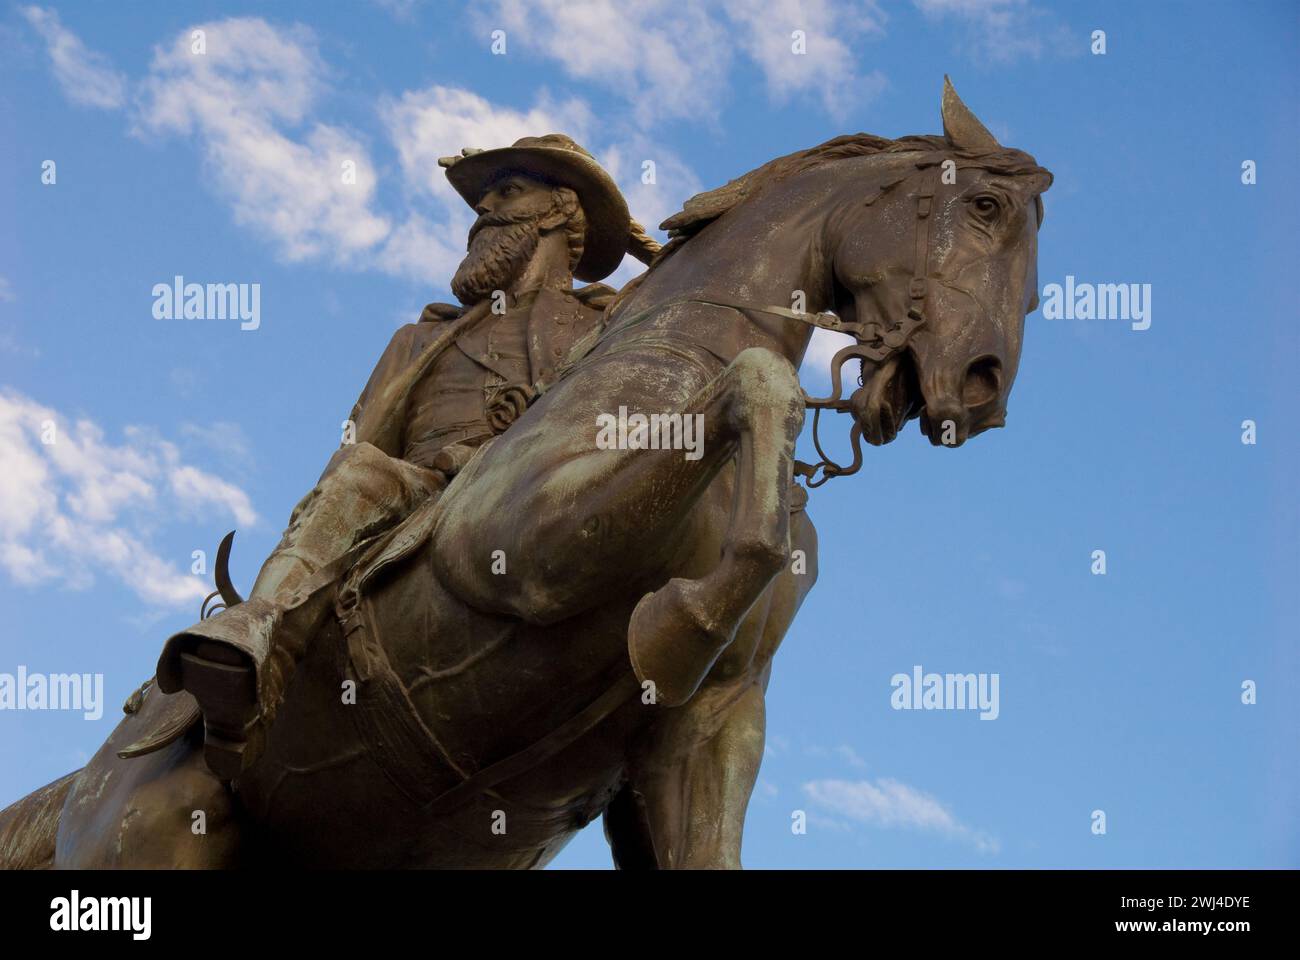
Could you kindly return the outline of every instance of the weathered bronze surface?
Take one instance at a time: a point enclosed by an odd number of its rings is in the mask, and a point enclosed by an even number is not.
[[[780,158],[691,201],[663,225],[673,239],[660,251],[634,222],[611,179],[569,139],[553,135],[443,161],[453,185],[480,214],[452,287],[466,308],[435,304],[392,339],[353,411],[356,439],[337,451],[244,600],[218,565],[222,609],[166,643],[155,680],[127,702],[127,716],[87,766],[0,812],[0,866],[67,867],[399,866],[530,867],[545,865],[577,830],[600,814],[619,867],[738,867],[745,810],[764,749],[764,695],[774,653],[817,575],[816,542],[804,488],[858,469],[861,439],[885,445],[913,418],[935,446],[954,446],[1003,421],[1036,284],[1036,237],[1050,174],[1022,152],[1000,146],[945,82],[942,137],[847,136]],[[855,462],[802,464],[793,455],[807,408],[850,413]],[[836,356],[832,396],[808,399],[795,373],[816,327],[852,333],[855,343]],[[597,442],[604,418],[676,415],[678,445],[643,444],[635,426],[623,447]],[[600,280],[630,251],[654,264],[619,294],[600,284],[573,291],[571,279]],[[860,387],[842,398],[840,364],[861,360]],[[685,417],[703,430],[691,449]],[[206,833],[190,829],[203,810]]]

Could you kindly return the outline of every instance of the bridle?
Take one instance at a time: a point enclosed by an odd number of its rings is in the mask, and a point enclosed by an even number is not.
[[[813,411],[812,441],[820,460],[813,465],[797,459],[794,463],[794,475],[803,477],[808,488],[817,488],[833,477],[855,475],[863,465],[862,425],[856,421],[849,434],[854,458],[848,465],[838,463],[825,452],[820,440],[820,414],[824,409],[839,413],[851,412],[857,392],[845,399],[842,395],[842,365],[853,358],[880,364],[905,349],[917,330],[926,323],[926,303],[934,283],[968,296],[987,317],[988,309],[973,291],[949,279],[930,276],[930,253],[934,204],[944,160],[932,157],[915,162],[916,170],[879,187],[863,204],[869,206],[891,190],[919,177],[920,181],[913,196],[915,203],[912,270],[908,286],[908,310],[903,318],[895,320],[870,319],[848,323],[830,311],[811,314],[782,307],[700,297],[681,297],[657,304],[630,319],[617,321],[623,330],[677,304],[693,303],[774,316],[832,332],[853,335],[855,342],[837,351],[830,363],[832,391],[828,397],[811,397],[804,391],[804,407]],[[1041,197],[1035,197],[1038,223],[1042,223],[1043,211]],[[864,385],[860,374],[859,389]]]
[[[860,470],[863,462],[861,423],[855,423],[850,432],[854,460],[848,465],[837,464],[823,449],[819,436],[820,414],[824,409],[842,413],[851,411],[853,397],[843,398],[841,369],[844,363],[856,358],[879,364],[905,348],[913,335],[926,321],[925,306],[931,282],[929,275],[930,225],[941,167],[937,159],[917,164],[921,181],[915,194],[916,206],[913,267],[908,287],[909,305],[906,317],[883,324],[877,319],[848,323],[831,312],[810,314],[776,306],[765,306],[699,298],[687,298],[677,302],[691,302],[776,316],[833,332],[851,335],[857,341],[839,350],[830,362],[832,392],[828,397],[816,398],[804,393],[805,408],[813,410],[812,440],[820,459],[815,465],[795,460],[794,475],[804,477],[807,487],[816,488],[833,477],[852,475]],[[869,206],[886,193],[918,175],[913,173],[881,187],[864,202]]]

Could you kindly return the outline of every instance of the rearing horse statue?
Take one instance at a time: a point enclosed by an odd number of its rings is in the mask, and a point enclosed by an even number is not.
[[[157,722],[159,696],[151,690],[86,766],[0,812],[0,867],[245,867],[271,863],[342,867],[533,867],[545,865],[579,829],[600,814],[618,867],[739,867],[744,814],[764,749],[764,696],[774,653],[816,578],[816,540],[804,488],[859,468],[861,439],[882,446],[913,418],[935,446],[953,446],[1002,423],[1021,352],[1024,318],[1036,305],[1036,239],[1050,174],[1024,152],[1000,146],[944,81],[943,137],[844,136],[778,159],[691,201],[663,225],[673,239],[611,308],[602,331],[506,432],[484,445],[441,497],[376,542],[339,588],[334,611],[296,671],[259,757],[232,782],[222,782],[203,765],[201,726],[178,731],[161,750],[126,760],[117,753]],[[800,464],[794,450],[808,408],[850,413],[855,463]],[[807,398],[795,372],[817,327],[850,333],[855,341],[835,356],[831,397]],[[653,442],[638,415],[702,424],[702,446]],[[630,427],[622,448],[596,442],[601,419],[624,414]],[[842,399],[840,365],[855,358],[861,363],[860,387]],[[206,832],[191,829],[201,810]]]

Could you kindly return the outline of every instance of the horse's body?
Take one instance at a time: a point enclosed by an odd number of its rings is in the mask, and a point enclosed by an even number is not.
[[[816,536],[791,473],[806,400],[795,375],[813,327],[770,307],[802,299],[809,312],[835,309],[852,330],[911,313],[925,327],[900,348],[862,354],[874,362],[852,408],[867,439],[883,444],[920,411],[933,443],[950,425],[956,444],[999,421],[1015,373],[1024,313],[1032,302],[1036,196],[1047,182],[1014,183],[1033,161],[998,146],[954,96],[943,105],[948,141],[842,138],[722,188],[725,209],[698,217],[693,239],[661,260],[615,309],[598,344],[502,435],[484,447],[422,518],[423,536],[365,585],[361,618],[326,624],[296,672],[259,760],[228,791],[201,768],[199,732],[143,759],[116,758],[154,707],[128,719],[66,791],[53,865],[236,865],[270,861],[339,866],[540,866],[577,830],[602,812],[616,860],[623,866],[738,866],[744,811],[763,751],[764,695],[773,655],[816,576]],[[603,449],[596,442],[598,417],[620,411],[703,416],[703,449],[693,460],[680,449]],[[443,795],[467,777],[552,735],[613,689],[631,692],[578,727],[559,750],[448,806]],[[965,179],[935,192],[930,174],[945,156],[957,156]],[[982,189],[1002,197],[1001,220],[974,210]],[[206,811],[207,835],[186,830],[198,808]],[[23,810],[0,813],[0,852],[5,832]]]
[[[140,714],[125,719],[67,791],[53,866],[254,866],[275,863],[338,867],[532,867],[545,865],[581,827],[602,813],[617,857],[622,865],[737,866],[744,808],[761,757],[764,689],[772,656],[816,574],[815,535],[805,516],[796,515],[794,541],[808,556],[808,574],[780,576],[745,620],[709,683],[685,707],[667,711],[632,697],[583,737],[523,775],[447,813],[429,812],[388,777],[351,706],[341,705],[345,641],[331,622],[300,664],[260,760],[241,777],[233,797],[203,767],[201,727],[161,752],[126,761],[115,755],[148,725],[151,691]],[[424,551],[376,589],[369,602],[396,630],[380,624],[388,658],[449,761],[436,760],[426,786],[433,795],[456,784],[461,774],[541,740],[609,688],[627,667],[627,622],[640,595],[631,587],[581,615],[547,627],[476,611],[442,588]],[[654,811],[670,796],[683,801],[698,792],[707,804],[707,821],[690,825],[679,822],[675,804],[671,830],[652,839]],[[707,495],[714,510],[725,511],[731,484],[725,476]],[[716,543],[676,569],[707,569]],[[193,812],[203,810],[207,834],[193,834]]]

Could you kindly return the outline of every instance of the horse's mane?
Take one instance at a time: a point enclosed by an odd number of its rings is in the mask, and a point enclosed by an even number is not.
[[[987,152],[967,152],[955,147],[945,136],[915,135],[892,139],[864,133],[839,136],[816,146],[778,157],[717,188],[697,194],[684,203],[682,210],[663,221],[659,228],[669,233],[669,241],[656,254],[645,271],[629,281],[607,307],[605,316],[608,324],[614,312],[665,260],[716,219],[755,195],[764,187],[800,172],[840,160],[887,154],[921,153],[954,160],[958,167],[977,167],[1006,176],[1037,174],[1045,176],[1049,187],[1053,176],[1029,154],[1017,149],[1004,147]],[[1037,216],[1042,220],[1042,207],[1039,199]]]
[[[663,221],[659,228],[668,232],[670,239],[656,257],[651,269],[710,223],[755,194],[763,187],[797,173],[839,160],[884,154],[914,152],[941,154],[947,159],[953,159],[959,167],[975,166],[1008,176],[1036,173],[1046,175],[1050,185],[1051,174],[1037,164],[1032,156],[1015,148],[1002,148],[992,152],[968,153],[955,148],[944,136],[918,135],[892,139],[864,133],[836,137],[817,146],[779,157],[717,188],[697,194],[686,201],[681,211]]]

